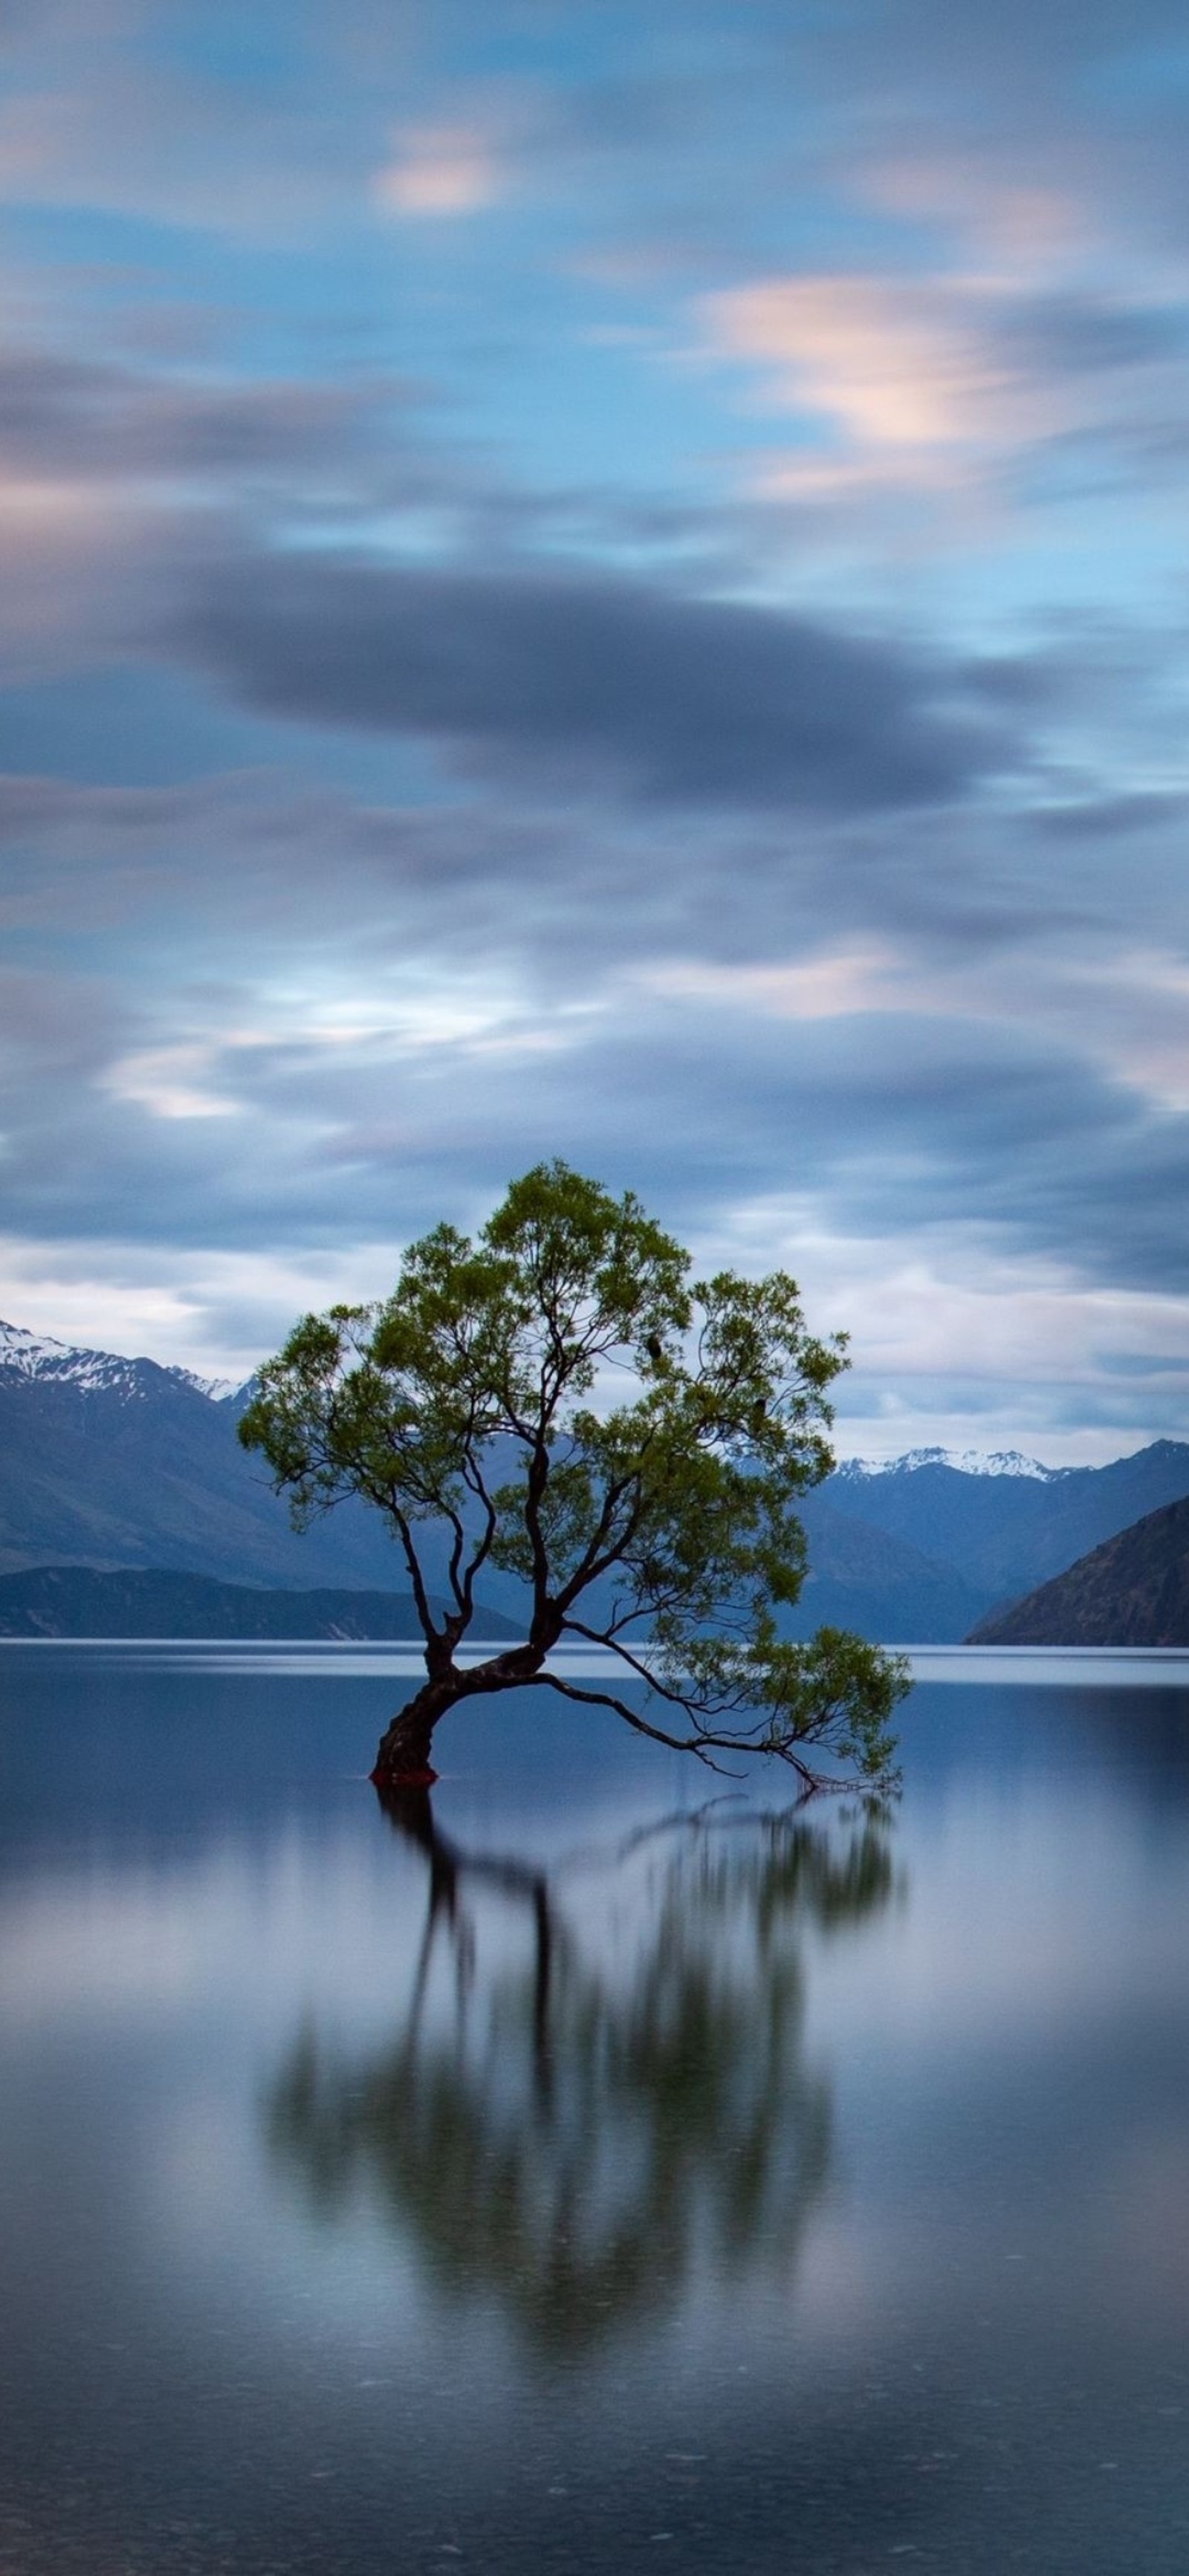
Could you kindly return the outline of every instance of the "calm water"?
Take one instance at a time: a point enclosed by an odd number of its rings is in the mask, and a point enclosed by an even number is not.
[[[952,2575],[1008,2569],[1183,2576],[1189,2537],[1189,1661],[932,1657],[902,1720],[905,1795],[893,1816],[782,1814],[777,1780],[741,1795],[594,1716],[526,1700],[453,1719],[433,1808],[386,1818],[361,1776],[402,1680],[382,1653],[10,1647],[0,1651],[0,2565],[8,2576],[165,2576],[165,2571],[587,2571],[662,2564],[759,2576],[860,2576],[897,2558]]]

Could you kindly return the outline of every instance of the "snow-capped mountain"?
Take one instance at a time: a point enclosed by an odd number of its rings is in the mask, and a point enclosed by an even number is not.
[[[203,1577],[237,1584],[315,1588],[348,1586],[391,1593],[407,1590],[407,1570],[378,1513],[349,1500],[302,1534],[295,1533],[263,1459],[242,1450],[236,1432],[252,1383],[233,1389],[182,1368],[66,1344],[10,1323],[0,1327],[0,1575],[36,1568],[83,1568]],[[498,1613],[511,1578],[493,1572],[485,1589],[484,1608]],[[429,1553],[431,1582],[449,1551],[444,1531],[437,1557]]]
[[[291,1531],[286,1505],[273,1494],[265,1465],[239,1448],[237,1426],[246,1392],[204,1379],[183,1368],[71,1345],[10,1323],[0,1327],[0,1572],[43,1565],[168,1570],[248,1583],[400,1585],[400,1568],[374,1517],[348,1508],[302,1539]]]
[[[164,1366],[143,1358],[131,1359],[107,1352],[71,1346],[0,1319],[0,1373],[46,1384],[69,1384],[88,1391],[113,1393],[131,1400],[147,1400],[154,1385],[164,1378],[186,1387],[215,1403],[222,1403],[238,1391],[232,1381],[206,1379],[180,1367]]]
[[[1030,1591],[1142,1516],[1189,1494],[1189,1444],[1163,1440],[1101,1468],[1049,1468],[1022,1454],[920,1448],[891,1460],[847,1459],[820,1488],[823,1506],[877,1528],[951,1567],[987,1594],[989,1608]],[[816,1497],[810,1496],[803,1517],[812,1534]]]
[[[913,1473],[925,1468],[941,1466],[968,1476],[1024,1478],[1051,1484],[1078,1472],[1073,1468],[1051,1468],[1017,1450],[986,1452],[970,1449],[959,1451],[934,1446],[916,1448],[893,1458],[852,1457],[838,1463],[837,1475],[859,1479]]]

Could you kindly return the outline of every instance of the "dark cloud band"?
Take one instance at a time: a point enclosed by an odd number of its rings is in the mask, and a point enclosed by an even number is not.
[[[846,637],[814,623],[748,605],[683,597],[628,580],[513,570],[398,569],[304,557],[226,563],[173,626],[172,640],[256,708],[324,724],[426,736],[489,768],[528,774],[550,790],[566,779],[650,798],[745,808],[799,807],[833,814],[936,803],[959,795],[1003,753],[1000,737],[975,708],[948,710],[940,676],[890,644]]]

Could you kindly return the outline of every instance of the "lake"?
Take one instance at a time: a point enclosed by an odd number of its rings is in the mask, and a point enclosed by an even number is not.
[[[409,1659],[380,1649],[11,1645],[0,1648],[0,2560],[5,2576],[281,2575],[398,2576],[459,2565],[498,2576],[662,2566],[754,2576],[860,2576],[896,2561],[937,2570],[1183,2576],[1189,2544],[1189,1658],[926,1653],[900,1723],[904,1795],[887,1815],[841,1800],[790,1812],[786,1776],[727,1782],[543,1693],[458,1712],[440,1734],[440,1788],[389,1816],[363,1778]]]

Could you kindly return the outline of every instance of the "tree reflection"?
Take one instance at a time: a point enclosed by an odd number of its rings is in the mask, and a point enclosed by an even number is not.
[[[301,2039],[269,2102],[270,2144],[324,2215],[338,2212],[364,2188],[411,2238],[442,2296],[492,2298],[542,2354],[581,2353],[622,2324],[671,2307],[699,2269],[740,2275],[755,2262],[768,2274],[790,2263],[829,2168],[831,2111],[826,2083],[804,2061],[803,1933],[855,1924],[888,1902],[894,1881],[885,1823],[873,1811],[843,1823],[715,1811],[655,1828],[568,1875],[565,1908],[546,1874],[520,1862],[464,1853],[437,1829],[425,1791],[385,1802],[397,1831],[423,1853],[429,1872],[425,1931],[397,2034],[365,2063],[338,2062],[310,2033]],[[509,1958],[507,1924],[486,1919],[490,1896],[528,1940]]]

